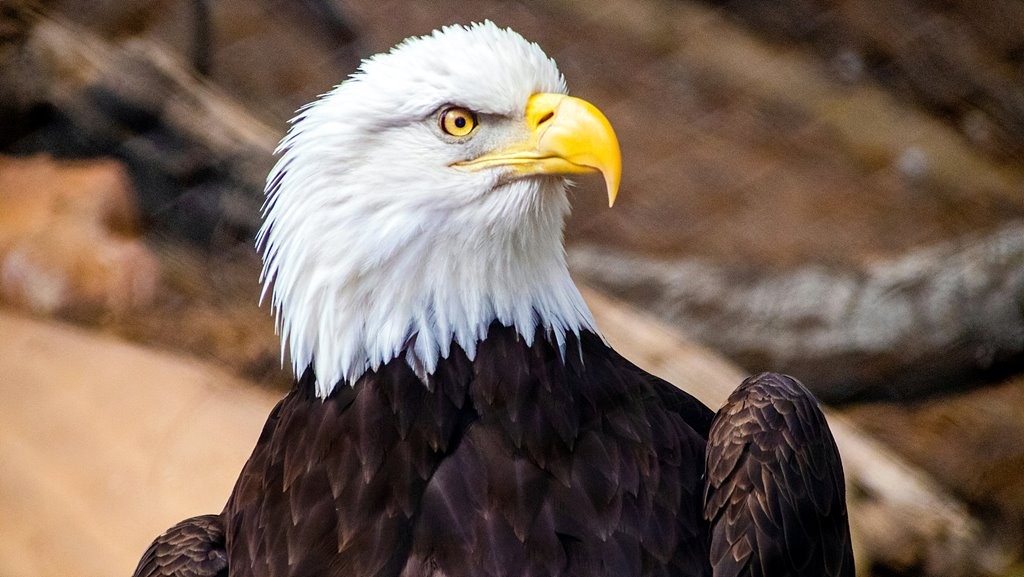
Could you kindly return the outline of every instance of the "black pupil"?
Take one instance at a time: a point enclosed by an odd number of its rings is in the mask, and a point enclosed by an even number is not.
[[[457,128],[464,128],[466,125],[466,118],[461,116],[455,118],[454,123]]]

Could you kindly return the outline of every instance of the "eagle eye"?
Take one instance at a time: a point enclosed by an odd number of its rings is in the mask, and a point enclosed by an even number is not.
[[[478,124],[477,116],[471,111],[465,108],[452,106],[447,108],[442,111],[439,117],[439,124],[441,129],[447,134],[457,137],[463,137],[468,135],[475,129]]]

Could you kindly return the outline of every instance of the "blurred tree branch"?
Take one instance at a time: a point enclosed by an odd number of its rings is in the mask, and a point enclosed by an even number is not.
[[[646,306],[687,334],[720,351],[751,370],[781,370],[804,376],[817,395],[832,402],[863,398],[903,398],[963,386],[963,381],[1000,375],[1024,361],[1024,223],[1014,222],[983,236],[920,249],[895,259],[881,261],[857,270],[835,270],[812,264],[791,270],[761,274],[693,259],[673,260],[609,253],[596,247],[578,247],[570,254],[573,268],[596,286],[621,296],[638,292],[644,295]]]
[[[160,212],[163,225],[176,234],[202,241],[215,228],[227,229],[245,237],[258,227],[264,177],[272,161],[272,152],[279,135],[194,72],[160,44],[137,38],[114,45],[77,26],[24,9],[5,10],[0,27],[9,30],[0,49],[0,100],[9,104],[0,109],[4,146],[15,151],[36,146],[32,139],[49,138],[58,154],[73,156],[100,154],[117,156],[126,160],[138,182],[142,214],[152,220]],[[169,219],[168,207],[180,208],[180,216]],[[199,187],[202,193],[182,200],[182,196]]]

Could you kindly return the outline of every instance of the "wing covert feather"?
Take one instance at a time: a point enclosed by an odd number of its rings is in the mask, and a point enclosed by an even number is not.
[[[840,457],[826,420],[812,394],[793,378],[770,372],[746,379],[721,408],[712,423],[708,441],[704,515],[711,528],[710,558],[715,577],[854,577],[854,568],[845,500],[845,485]]]
[[[155,539],[143,555],[133,575],[135,577],[227,577],[227,558],[224,547],[224,532],[223,521],[219,515],[205,515],[187,519],[175,525]]]

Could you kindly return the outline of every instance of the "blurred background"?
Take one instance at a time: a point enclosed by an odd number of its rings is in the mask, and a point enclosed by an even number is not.
[[[0,1],[0,316],[70,322],[106,343],[132,342],[193,364],[196,359],[276,395],[289,384],[268,310],[257,307],[259,263],[253,244],[271,153],[294,111],[345,78],[364,57],[448,23],[491,19],[537,42],[559,63],[573,93],[599,105],[617,129],[624,154],[624,183],[615,209],[606,208],[597,181],[582,180],[573,192],[574,211],[566,232],[570,262],[579,281],[646,312],[683,338],[703,344],[749,372],[780,369],[799,377],[847,423],[899,460],[965,523],[961,532],[923,522],[888,535],[884,523],[860,539],[862,575],[1024,576],[1024,4],[1017,0],[920,1],[916,0],[579,0],[422,2],[383,0]],[[44,554],[50,543],[28,539],[30,550],[12,546],[0,532],[0,577],[48,574],[31,563],[12,563],[10,558]],[[11,479],[21,444],[39,438],[10,423],[0,430],[0,465]],[[0,347],[0,364],[61,363],[60,357],[32,358]],[[849,488],[853,499],[901,489],[881,481]],[[0,390],[10,401],[28,385],[0,376]],[[45,416],[32,422],[46,435]],[[67,566],[62,575],[90,574]]]

